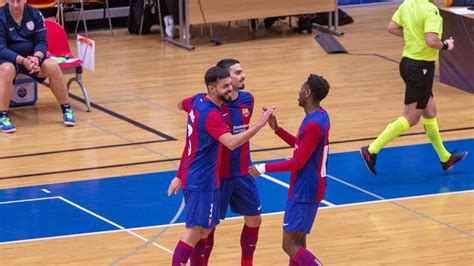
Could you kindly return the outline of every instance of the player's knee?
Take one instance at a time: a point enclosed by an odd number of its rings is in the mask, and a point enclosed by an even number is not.
[[[423,112],[423,117],[426,118],[432,118],[436,117],[437,114],[436,109],[437,108],[433,108],[425,110],[424,114]]]
[[[419,123],[420,117],[412,117],[408,119],[408,120],[410,127],[412,127]]]
[[[50,59],[46,59],[43,63],[42,62],[41,69],[49,75],[59,74],[61,71],[60,67],[59,66],[54,60]]]
[[[184,233],[182,240],[187,243],[196,243],[200,240],[204,230],[202,227],[194,226],[195,227],[187,228]]]
[[[261,215],[258,215],[254,216],[245,216],[245,224],[250,227],[259,227],[261,224],[262,220]]]
[[[301,246],[295,241],[291,239],[284,239],[282,244],[282,248],[286,254],[287,254],[291,257],[293,257],[297,252]]]
[[[412,112],[410,113],[411,112],[404,114],[404,116],[407,120],[409,124],[410,127],[412,127],[418,123],[421,117],[422,113],[416,113]]]
[[[254,227],[260,226],[262,222],[262,218],[261,215],[259,215],[255,217],[255,224],[256,226]]]
[[[210,234],[215,228],[213,229],[207,229],[203,230],[201,234],[200,239],[208,238],[208,237]]]
[[[4,63],[0,65],[0,77],[5,80],[13,80],[16,74],[16,70],[14,65],[10,63]]]

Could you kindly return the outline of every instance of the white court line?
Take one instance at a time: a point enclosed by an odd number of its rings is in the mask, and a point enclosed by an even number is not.
[[[138,238],[146,242],[148,239],[136,233],[131,231],[130,229],[126,229],[122,226],[107,219],[73,202],[63,197],[59,196],[58,198],[71,205],[95,217],[107,223],[111,224],[111,225],[120,229]],[[173,252],[165,247],[162,246],[156,243],[151,244],[153,245],[172,254],[173,254]]]
[[[76,237],[89,236],[102,234],[117,233],[123,232],[128,230],[132,231],[153,229],[165,227],[172,227],[181,226],[185,223],[175,223],[173,224],[165,224],[149,226],[139,227],[124,229],[103,231],[66,235],[60,236],[29,239],[13,241],[5,242],[0,242],[0,245],[13,244],[18,243],[29,242],[58,239]],[[322,210],[327,209],[337,208],[348,207],[356,205],[362,205],[377,204],[377,203],[403,200],[408,199],[430,197],[443,196],[456,194],[473,193],[474,190],[464,190],[466,191],[449,192],[432,194],[417,196],[408,197],[402,198],[398,198],[383,200],[368,201],[364,202],[357,203],[343,204],[332,206],[324,207],[320,207]],[[279,212],[265,213],[261,216],[265,216],[280,215],[285,213],[281,211]],[[244,216],[228,217],[224,220],[229,220],[240,219]]]
[[[341,204],[333,206],[323,207],[319,207],[324,209],[333,208],[348,207],[353,206],[370,204],[375,203],[382,203],[394,201],[400,201],[413,199],[420,198],[434,197],[439,196],[450,195],[461,194],[465,193],[474,192],[474,190],[466,190],[462,191],[448,192],[441,193],[429,194],[414,196],[404,197],[385,199],[379,199],[367,201],[352,203]]]
[[[51,192],[50,191],[46,189],[42,189],[43,192],[50,194]]]
[[[280,185],[287,188],[291,187],[286,183],[277,179],[266,174],[261,174],[260,176],[264,178]],[[321,202],[326,205],[329,206],[336,206],[336,205],[332,203],[325,200],[322,200]]]
[[[468,235],[469,236],[474,237],[474,234],[470,232],[460,229],[450,224],[441,221],[437,219],[405,206],[397,202],[392,199],[387,199],[381,196],[366,190],[335,177],[330,175],[326,175],[330,178],[334,180],[350,187],[357,190],[372,196],[378,199],[385,201],[410,212],[421,217],[428,219],[438,224],[449,228],[462,234]]]
[[[23,202],[27,202],[43,200],[55,199],[59,199],[59,197],[55,196],[53,197],[49,197],[37,198],[25,199],[21,200],[9,201],[0,202],[0,205],[5,204],[10,204]]]
[[[4,202],[0,202],[0,204],[11,204],[15,203],[37,201],[41,200],[54,199],[58,199],[64,201],[64,202],[73,206],[95,217],[120,229],[121,230],[116,230],[106,231],[91,233],[77,234],[65,236],[51,237],[39,238],[5,242],[0,242],[0,245],[16,243],[29,242],[38,240],[55,239],[68,237],[75,236],[92,235],[101,233],[114,232],[126,232],[146,242],[148,239],[130,230],[134,229],[126,229],[122,226],[111,221],[83,207],[63,197],[59,196],[54,197],[36,198],[22,200],[8,201]],[[174,253],[165,247],[160,245],[154,242],[153,245],[172,254]]]

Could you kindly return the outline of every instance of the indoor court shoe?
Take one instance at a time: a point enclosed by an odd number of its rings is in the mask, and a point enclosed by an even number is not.
[[[7,114],[2,114],[0,117],[0,128],[2,132],[7,133],[11,133],[16,131],[16,130],[15,126],[11,123],[9,118]]]
[[[443,170],[447,171],[451,169],[455,164],[462,160],[467,156],[468,152],[466,151],[458,153],[452,153],[448,161],[443,163],[444,162],[441,162]]]
[[[69,126],[73,126],[75,125],[75,121],[74,114],[72,108],[68,107],[70,108],[66,108],[63,114],[63,120],[65,125]]]
[[[376,175],[375,165],[376,161],[376,154],[371,154],[368,150],[368,146],[365,146],[360,148],[360,153],[369,171],[374,175]]]

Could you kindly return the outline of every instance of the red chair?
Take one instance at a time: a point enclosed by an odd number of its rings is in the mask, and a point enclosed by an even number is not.
[[[51,20],[45,20],[46,34],[47,32],[48,47],[47,56],[62,57],[67,58],[67,62],[58,63],[64,74],[75,74],[75,76],[69,79],[67,83],[67,87],[69,91],[71,83],[75,81],[79,86],[83,93],[88,113],[90,110],[90,99],[88,93],[84,84],[82,80],[82,61],[78,58],[74,57],[70,50],[69,42],[66,33],[61,25]]]

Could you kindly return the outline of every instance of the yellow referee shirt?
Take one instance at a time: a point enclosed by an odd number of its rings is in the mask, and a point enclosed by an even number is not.
[[[425,42],[425,33],[430,32],[437,33],[440,38],[442,34],[442,24],[443,20],[437,7],[428,0],[405,0],[394,14],[392,20],[402,27],[405,43],[402,56],[417,60],[430,61],[436,61],[438,58],[439,50],[428,47]]]

